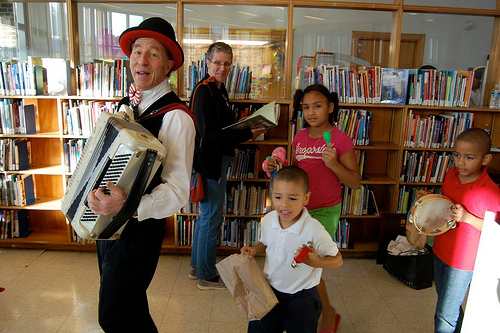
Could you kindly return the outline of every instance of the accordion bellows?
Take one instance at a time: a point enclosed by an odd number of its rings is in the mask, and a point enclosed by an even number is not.
[[[143,194],[159,167],[165,155],[165,148],[152,134],[139,124],[131,120],[123,113],[112,114],[104,111],[99,117],[80,158],[74,173],[70,180],[61,203],[61,209],[70,222],[74,230],[79,237],[90,240],[103,239],[117,239],[128,220],[136,210]],[[121,211],[115,216],[102,216],[96,215],[88,208],[87,196],[93,190],[101,187],[105,188],[108,181],[112,182],[127,193],[127,198]]]

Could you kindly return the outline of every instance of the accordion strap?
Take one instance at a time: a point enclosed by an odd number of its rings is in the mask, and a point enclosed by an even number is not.
[[[195,125],[196,129],[197,125],[195,117],[191,110],[184,104],[179,102],[175,102],[167,105],[156,110],[152,112],[143,118],[139,118],[139,122],[141,122],[147,119],[163,115],[168,112],[174,110],[181,110],[187,113],[192,119]]]

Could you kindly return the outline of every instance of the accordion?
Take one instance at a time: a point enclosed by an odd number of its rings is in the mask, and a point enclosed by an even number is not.
[[[82,153],[72,177],[70,179],[61,203],[61,209],[70,222],[77,235],[84,239],[94,240],[98,239],[109,240],[119,238],[127,222],[136,210],[143,194],[159,167],[165,155],[165,148],[152,134],[139,124],[130,120],[126,114],[121,112],[116,114],[104,112],[101,113]],[[108,181],[112,182],[128,194],[120,212],[115,216],[100,216],[93,213],[88,206],[87,197],[90,192],[99,188],[105,188]]]

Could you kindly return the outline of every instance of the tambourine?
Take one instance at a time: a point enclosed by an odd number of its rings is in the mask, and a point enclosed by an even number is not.
[[[442,234],[455,227],[456,221],[452,219],[452,210],[454,206],[453,202],[445,196],[440,194],[428,194],[415,201],[410,211],[409,222],[413,224],[420,233],[431,236],[434,236]]]

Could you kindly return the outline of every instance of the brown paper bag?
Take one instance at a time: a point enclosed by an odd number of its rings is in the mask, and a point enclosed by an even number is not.
[[[409,243],[415,246],[419,250],[424,248],[427,240],[427,236],[424,234],[420,233],[410,220],[410,216],[413,212],[415,208],[412,205],[412,207],[408,213],[406,221],[406,236]]]
[[[248,259],[248,255],[238,254],[233,254],[216,264],[219,273],[228,290],[236,301],[238,307],[249,320],[259,320],[267,314],[278,302],[278,301],[267,280],[262,270],[254,259]]]

